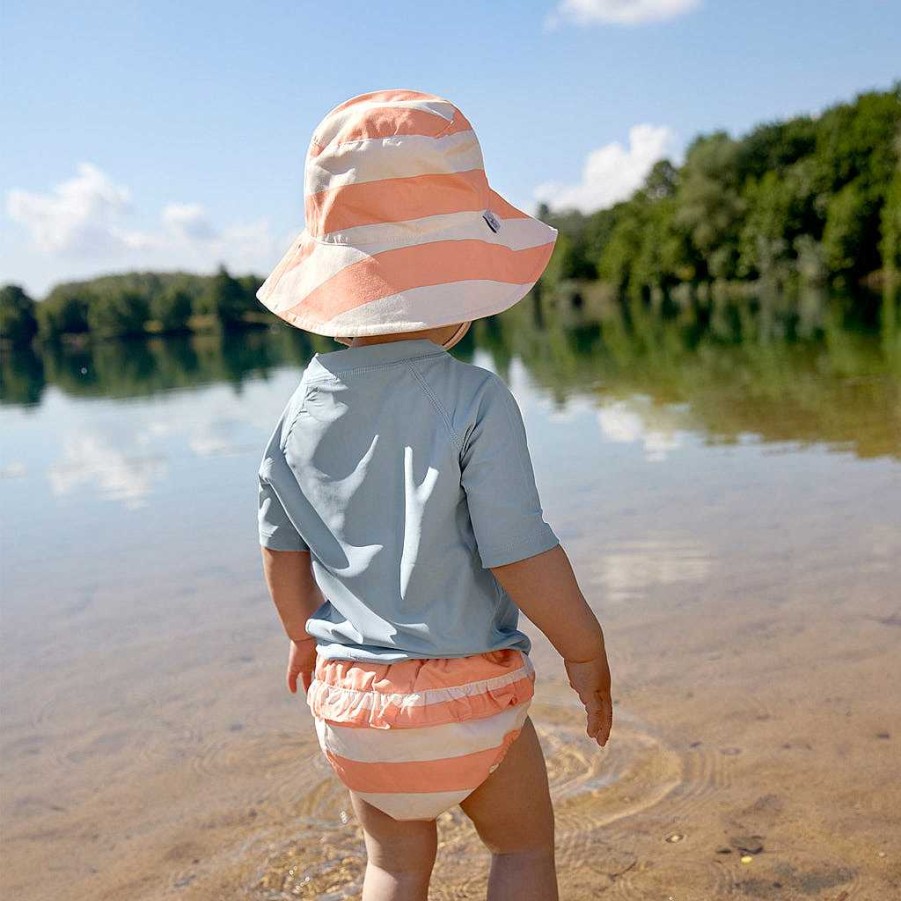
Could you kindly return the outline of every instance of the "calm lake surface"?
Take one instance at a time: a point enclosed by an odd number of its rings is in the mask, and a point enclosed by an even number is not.
[[[338,787],[322,764],[303,701],[283,688],[287,644],[262,580],[256,530],[256,471],[264,446],[310,355],[341,346],[280,326],[233,335],[158,339],[3,359],[0,399],[0,508],[2,512],[2,810],[5,898],[38,898],[207,897],[357,897],[361,852]],[[672,661],[694,634],[693,656],[721,676],[746,639],[734,624],[753,621],[758,638],[783,623],[858,616],[867,628],[853,634],[860,661],[887,650],[901,623],[901,341],[882,310],[855,314],[847,301],[811,301],[797,314],[778,301],[671,311],[667,317],[641,306],[542,308],[528,299],[503,316],[477,323],[453,354],[505,377],[523,410],[544,510],[608,634],[619,715],[606,763],[591,760],[558,664],[536,633],[535,659],[546,674],[533,713],[548,755],[571,898],[594,897],[593,888],[630,868],[621,844],[602,873],[585,835],[594,815],[600,829],[650,810],[691,781],[678,721],[654,716],[641,693],[655,686],[696,684],[698,675]],[[634,894],[694,885],[702,898],[725,896],[713,863],[686,858],[657,883],[635,883]],[[464,823],[447,823],[443,897],[467,897]],[[877,875],[854,859],[839,867],[826,851],[833,889],[877,887]],[[291,857],[303,831],[333,838],[318,858]],[[742,681],[740,671],[729,676],[761,708],[761,673]],[[223,873],[245,881],[232,893],[212,887]],[[897,753],[896,730],[867,754]],[[677,622],[692,634],[653,631],[653,623]],[[877,683],[863,681],[858,690],[869,698]]]

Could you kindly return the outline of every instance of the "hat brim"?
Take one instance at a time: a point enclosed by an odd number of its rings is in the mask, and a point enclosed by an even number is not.
[[[321,335],[351,337],[422,330],[497,314],[514,305],[530,291],[550,261],[558,230],[518,209],[489,188],[489,207],[497,232],[481,210],[434,216],[419,220],[358,228],[316,239],[304,228],[257,292],[257,297],[268,310],[293,326]]]

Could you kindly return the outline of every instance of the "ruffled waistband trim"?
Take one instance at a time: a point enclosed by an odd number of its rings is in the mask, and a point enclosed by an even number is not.
[[[409,728],[463,721],[485,717],[532,699],[534,692],[535,670],[527,654],[516,650],[515,656],[507,655],[500,661],[494,658],[497,675],[462,683],[447,662],[453,658],[442,659],[443,678],[452,684],[441,685],[434,672],[421,682],[432,687],[411,691],[391,691],[393,679],[379,680],[389,690],[381,690],[377,687],[361,687],[361,673],[346,661],[323,661],[317,666],[306,700],[314,716],[323,720],[344,725],[372,728]],[[458,658],[468,671],[472,672],[473,658]],[[423,661],[426,666],[432,661]]]

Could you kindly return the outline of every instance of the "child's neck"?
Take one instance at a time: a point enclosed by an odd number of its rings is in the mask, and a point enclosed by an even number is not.
[[[366,336],[358,336],[349,341],[345,339],[341,343],[346,343],[348,347],[364,346],[370,344],[376,344],[415,339],[427,339],[438,345],[442,345],[453,336],[454,336],[460,327],[461,323],[456,323],[425,330]]]

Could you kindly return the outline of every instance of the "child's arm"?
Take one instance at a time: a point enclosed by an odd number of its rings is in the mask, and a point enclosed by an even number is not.
[[[264,574],[269,591],[287,635],[292,641],[299,642],[308,639],[305,629],[306,620],[324,603],[324,598],[313,576],[310,553],[306,551],[282,551],[261,547]]]
[[[521,610],[547,637],[563,658],[571,686],[578,694],[586,709],[588,718],[587,733],[603,747],[606,743],[612,727],[611,679],[602,628],[579,588],[569,560],[560,544],[548,550],[516,562],[490,568],[491,572]]]
[[[309,688],[316,657],[315,641],[306,634],[305,627],[306,621],[324,601],[313,574],[309,549],[289,517],[272,484],[264,475],[264,469],[272,465],[270,455],[278,452],[275,446],[268,448],[259,475],[259,501],[258,510],[259,532],[264,574],[269,591],[285,630],[291,641],[286,681],[290,692],[295,694],[299,675],[305,690]],[[279,434],[278,428],[273,437],[273,446]]]
[[[261,546],[264,575],[269,591],[285,630],[291,641],[286,679],[288,690],[296,694],[298,676],[305,691],[309,689],[316,657],[315,640],[307,635],[305,629],[305,622],[325,600],[314,579],[311,566],[311,557],[309,551],[275,550]]]
[[[610,695],[610,676],[602,629],[580,590],[567,557],[551,527],[544,521],[522,415],[513,394],[498,376],[486,381],[472,425],[467,430],[460,458],[461,477],[482,565],[489,568],[516,604],[548,638],[563,658],[571,686],[576,690],[588,713],[588,734],[604,746],[612,726],[612,705]]]

